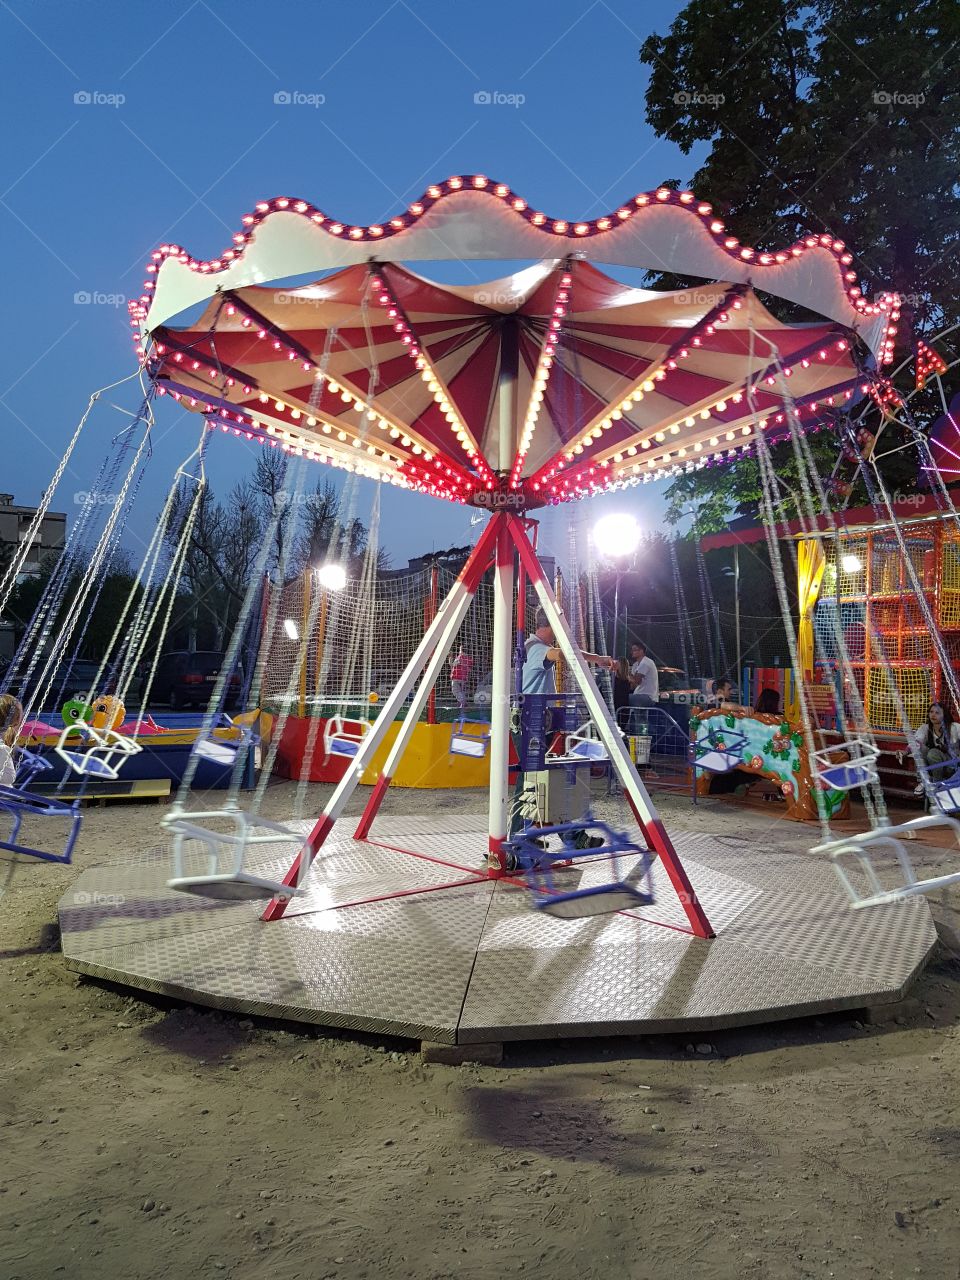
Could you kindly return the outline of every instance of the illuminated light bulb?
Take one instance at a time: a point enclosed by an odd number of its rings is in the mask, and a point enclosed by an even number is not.
[[[326,590],[339,591],[345,587],[347,580],[346,570],[340,564],[331,563],[319,567],[316,571],[316,575],[319,582]]]

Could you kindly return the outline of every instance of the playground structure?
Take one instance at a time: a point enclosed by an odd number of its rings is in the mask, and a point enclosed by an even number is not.
[[[797,543],[797,596],[801,602],[799,622],[800,662],[807,697],[813,702],[820,728],[844,734],[853,730],[856,698],[861,700],[868,725],[895,748],[905,748],[906,730],[898,711],[898,695],[912,729],[921,726],[931,701],[950,700],[950,687],[891,519],[881,519],[873,506],[848,509],[807,529],[797,520],[777,524],[777,537]],[[960,672],[960,528],[933,495],[914,494],[896,521],[936,629],[945,646],[954,680]],[[702,538],[704,551],[762,543],[766,536],[762,526]],[[845,650],[856,692],[842,681],[841,647]],[[785,700],[796,717],[796,691]]]
[[[228,836],[205,815],[172,814],[178,873],[170,883],[166,853],[82,876],[84,900],[60,903],[65,955],[73,968],[227,1007],[452,1041],[731,1025],[897,998],[928,953],[935,935],[921,898],[851,914],[829,867],[739,842],[670,837],[648,795],[536,557],[536,509],[729,458],[815,423],[857,397],[865,375],[889,358],[897,299],[863,300],[842,242],[820,235],[773,254],[743,248],[692,193],[658,189],[591,223],[546,218],[505,186],[477,175],[440,184],[386,224],[346,227],[305,201],[282,198],[257,205],[222,256],[202,262],[167,244],[153,258],[149,287],[133,315],[143,355],[160,391],[205,415],[210,427],[310,460],[491,513],[474,548],[375,717],[340,718],[324,745],[348,764],[317,822],[285,825],[243,844],[258,822],[255,804],[238,817],[233,795],[221,812]],[[511,832],[509,774],[513,618],[524,633],[528,583],[566,661],[563,692],[581,698],[588,718],[559,748],[563,770],[607,759],[634,814],[631,832],[600,834],[596,857],[537,860],[533,823]],[[472,599],[492,563],[493,618],[488,823],[429,814],[405,821],[378,816],[401,760],[458,639]],[[456,257],[536,260],[505,280],[456,288],[441,286],[399,264]],[[594,264],[692,271],[712,283],[691,293],[629,289]],[[353,836],[341,831],[343,811],[396,721],[396,735]],[[775,320],[753,291],[753,282],[824,317],[793,328]],[[582,811],[545,826],[562,836],[601,825]],[[284,288],[268,282],[313,274],[316,283]],[[288,681],[283,707],[307,697]]]

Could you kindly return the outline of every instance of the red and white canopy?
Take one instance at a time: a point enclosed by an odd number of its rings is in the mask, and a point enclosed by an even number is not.
[[[282,199],[259,205],[221,259],[200,263],[173,245],[154,254],[154,284],[132,311],[161,388],[234,430],[331,463],[459,501],[490,505],[492,492],[514,505],[540,505],[728,457],[784,422],[789,403],[810,423],[859,394],[863,367],[884,363],[892,349],[897,299],[862,300],[843,244],[824,235],[771,255],[743,249],[691,194],[665,191],[643,195],[605,219],[571,225],[532,211],[507,188],[470,177],[434,187],[402,216],[383,226],[346,228],[305,203]],[[440,285],[401,263],[429,259],[540,259],[545,250],[552,256],[505,278],[471,286]],[[599,261],[703,277],[714,281],[672,293],[632,288],[599,270]],[[786,325],[773,318],[753,287],[820,314],[818,322]]]

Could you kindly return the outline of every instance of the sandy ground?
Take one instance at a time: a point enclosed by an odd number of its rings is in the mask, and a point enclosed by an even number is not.
[[[710,1036],[710,1052],[690,1052],[681,1037],[509,1046],[502,1067],[423,1065],[412,1045],[253,1021],[139,996],[67,973],[58,950],[55,903],[80,868],[122,858],[126,849],[159,842],[160,807],[117,805],[87,813],[74,868],[29,867],[0,903],[0,962],[4,983],[0,1082],[0,1278],[103,1277],[437,1278],[535,1275],[546,1280],[685,1277],[960,1277],[960,959],[956,894],[932,903],[944,941],[914,992],[918,1007],[901,1021],[875,1027],[845,1015]],[[763,812],[669,796],[661,803],[668,825],[807,846],[813,834]],[[281,783],[268,791],[267,812],[289,817],[291,788]],[[414,811],[433,802],[430,793],[395,793],[393,812]],[[462,792],[455,804],[482,810],[483,796]],[[947,851],[929,851],[929,865],[947,865]],[[315,809],[326,789],[316,786],[309,799]]]

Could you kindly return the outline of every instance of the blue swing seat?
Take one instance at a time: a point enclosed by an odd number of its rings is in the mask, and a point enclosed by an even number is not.
[[[944,814],[960,812],[960,758],[951,758],[933,765],[918,766],[918,772],[933,805]],[[944,769],[953,769],[947,778],[933,775],[941,775]]]
[[[0,785],[0,811],[11,818],[11,831],[6,839],[0,838],[0,850],[44,861],[70,864],[82,818],[78,799],[69,804],[53,796],[38,795],[25,789],[38,772],[51,770],[51,764],[26,748],[15,748],[17,763],[16,781],[13,786]],[[66,819],[69,823],[68,834],[60,853],[49,852],[21,842],[18,836],[24,819],[29,817]]]
[[[624,834],[614,831],[608,824],[586,817],[579,821],[540,827],[528,827],[504,844],[505,850],[512,855],[530,890],[535,909],[562,919],[580,919],[648,906],[655,901],[649,875],[654,855]],[[558,863],[568,866],[579,858],[595,861],[611,860],[613,875],[609,881],[567,891],[556,886],[553,872]],[[573,842],[585,829],[600,834],[604,841],[602,846],[580,849]],[[639,863],[626,875],[619,875],[619,859],[624,856],[638,857]],[[543,848],[541,842],[552,835],[559,836],[562,846],[555,850]]]
[[[740,732],[711,729],[702,737],[690,744],[689,751],[690,760],[695,769],[717,774],[727,773],[744,763],[741,752],[747,741],[746,735]]]

